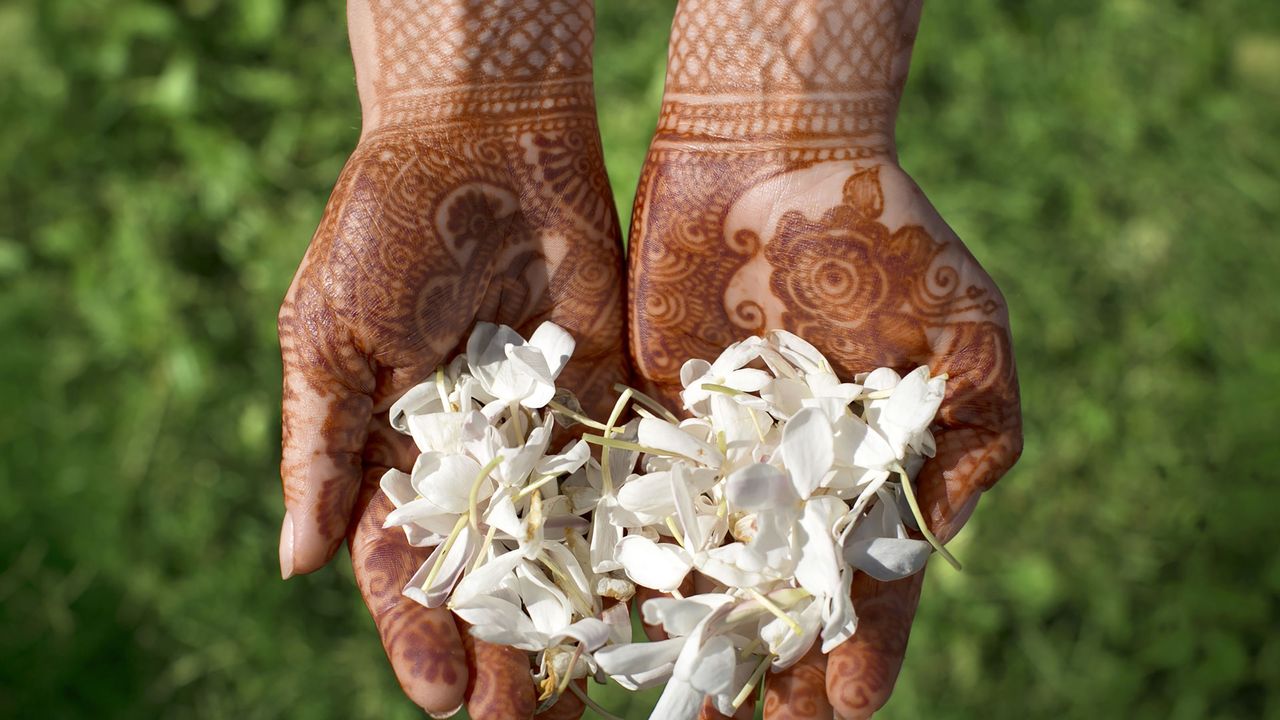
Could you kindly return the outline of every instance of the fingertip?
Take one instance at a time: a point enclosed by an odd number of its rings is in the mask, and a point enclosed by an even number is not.
[[[537,706],[535,690],[527,654],[523,651],[474,639],[468,636],[466,640],[472,651],[472,680],[467,701],[467,710],[473,720],[527,720],[533,716]]]
[[[288,580],[294,573],[293,551],[294,543],[294,531],[292,518],[290,514],[286,512],[282,523],[279,544],[279,561],[282,580]]]
[[[853,591],[854,603],[858,618],[858,629],[849,640],[832,650],[827,659],[826,684],[827,695],[836,716],[850,720],[860,720],[870,717],[887,703],[900,672],[907,647],[911,626],[917,607],[924,574],[920,573],[898,581],[882,583],[860,573],[854,578]]]
[[[445,609],[429,609],[404,596],[400,590],[423,561],[424,551],[409,545],[402,532],[386,532],[380,527],[392,504],[379,492],[370,501],[351,539],[352,561],[358,585],[381,637],[385,651],[402,690],[415,704],[434,717],[449,717],[462,705],[469,678],[465,653],[451,614]],[[378,469],[370,469],[371,477]]]

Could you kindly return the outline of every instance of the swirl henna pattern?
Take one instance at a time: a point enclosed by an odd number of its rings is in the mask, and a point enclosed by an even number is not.
[[[663,108],[638,189],[632,221],[628,309],[631,360],[639,381],[675,407],[681,363],[688,357],[715,358],[728,343],[773,328],[786,328],[814,342],[846,377],[882,365],[906,371],[922,364],[949,374],[948,393],[934,426],[938,452],[917,477],[922,507],[932,530],[945,542],[965,523],[981,495],[1013,465],[1021,451],[1020,401],[1004,297],[910,178],[897,165],[893,128],[921,10],[920,0],[682,0],[674,20]],[[883,584],[859,575],[852,592],[860,620],[857,635],[825,657],[812,658],[770,679],[765,702],[766,718],[868,717],[886,702],[900,669],[923,577]]]
[[[360,142],[344,168],[279,313],[279,331],[284,364],[282,473],[287,511],[281,535],[282,575],[321,568],[347,538],[357,581],[396,674],[409,697],[432,714],[450,714],[467,699],[473,718],[527,718],[533,713],[533,687],[525,654],[480,642],[471,643],[449,612],[422,608],[399,593],[426,553],[407,544],[403,534],[381,530],[389,503],[376,486],[386,467],[410,470],[414,455],[410,440],[389,431],[385,411],[398,396],[460,350],[473,324],[482,320],[510,325],[526,335],[546,319],[572,332],[579,347],[560,379],[589,405],[607,401],[609,387],[624,377],[621,235],[603,166],[591,86],[592,4],[587,0],[444,0],[428,3],[387,0],[350,0],[348,12],[364,122]],[[574,717],[582,711],[575,699],[552,707],[553,717]]]

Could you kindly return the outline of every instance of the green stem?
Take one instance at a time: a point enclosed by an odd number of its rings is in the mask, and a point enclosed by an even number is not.
[[[640,404],[645,406],[673,424],[679,424],[679,419],[657,400],[635,388],[632,388],[624,384],[618,383],[613,386],[615,391],[631,390],[636,401]]]
[[[500,463],[502,457],[498,456],[489,461],[481,470],[471,487],[469,494],[469,511],[466,519],[467,519],[473,530],[478,531],[478,521],[479,517],[478,504],[478,497],[481,486],[483,482],[494,468]]]
[[[901,482],[905,496],[921,533],[934,549],[957,571],[962,570],[961,564],[942,544],[930,530],[919,507],[910,479],[905,470],[900,465],[893,469],[901,476]]]
[[[432,585],[442,569],[453,546],[463,530],[467,525],[468,518],[464,516],[459,518],[455,526],[446,540],[441,550],[439,557],[429,573],[422,587],[424,592]]]
[[[554,401],[550,401],[547,406],[555,412],[571,418],[577,422],[591,428],[602,431],[606,429],[606,425],[577,412],[562,404]]]

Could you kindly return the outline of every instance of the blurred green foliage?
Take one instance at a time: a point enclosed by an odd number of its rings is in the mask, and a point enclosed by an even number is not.
[[[956,543],[965,572],[934,566],[889,718],[1280,718],[1280,483],[1280,281],[1280,4],[1263,0],[969,0],[928,6],[899,127],[902,161],[1002,286],[1011,304],[1026,410],[1026,454]],[[0,717],[419,718],[399,692],[344,563],[286,584],[277,580],[279,370],[273,316],[359,127],[342,3],[283,0],[11,0],[0,7],[0,599]],[[659,102],[671,0],[599,0],[598,90],[609,170],[625,217]],[[643,718],[645,701],[606,695],[611,707]]]

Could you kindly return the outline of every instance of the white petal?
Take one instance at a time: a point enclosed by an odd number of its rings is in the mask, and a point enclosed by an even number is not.
[[[609,625],[603,621],[593,617],[588,617],[575,622],[562,632],[552,635],[549,639],[549,645],[557,644],[566,638],[571,638],[578,642],[586,652],[593,652],[602,646],[609,640],[611,630]]]
[[[390,425],[400,432],[406,434],[410,433],[407,416],[439,412],[445,409],[441,402],[438,389],[433,379],[412,387],[391,406],[389,413]]]
[[[623,567],[630,578],[639,585],[660,591],[669,592],[679,587],[692,566],[687,553],[677,545],[656,543],[642,536],[636,535],[625,536],[617,545],[615,552],[616,559]]]
[[[470,560],[474,557],[477,541],[469,527],[464,527],[447,555],[443,557],[442,567],[430,586],[423,587],[435,564],[442,561],[443,544],[437,546],[427,560],[409,581],[403,590],[404,595],[430,608],[442,606]]]
[[[529,346],[519,346],[509,345],[506,350],[513,369],[525,378],[527,391],[520,401],[523,406],[533,409],[544,407],[555,395],[554,379],[541,352]]]
[[[418,496],[411,483],[411,476],[392,467],[383,475],[380,481],[380,487],[395,507],[399,507],[415,500]]]
[[[479,595],[472,598],[467,604],[456,606],[452,611],[460,618],[472,625],[471,633],[478,638],[486,641],[509,645],[529,651],[537,651],[545,648],[545,638],[541,637],[530,620],[521,610],[519,606],[498,597],[483,595]]]
[[[768,372],[756,369],[747,368],[733,371],[726,376],[722,385],[744,392],[758,392],[767,385],[773,378]]]
[[[807,499],[820,484],[834,462],[834,431],[830,422],[822,411],[811,408],[805,408],[793,416],[784,428],[781,448],[787,468],[798,495]]]
[[[662,684],[669,678],[677,658],[686,642],[684,637],[675,637],[667,640],[611,646],[595,652],[595,658],[603,671],[625,688],[632,691],[645,689]]]
[[[478,569],[468,574],[457,584],[449,601],[450,605],[464,605],[476,596],[489,593],[511,574],[522,559],[522,554],[512,550],[489,560]]]
[[[723,636],[714,636],[705,642],[698,653],[688,680],[693,688],[707,695],[716,695],[724,693],[732,689],[735,668],[737,664],[736,651],[730,639]],[[672,672],[677,673],[682,669],[677,659],[677,668]]]
[[[817,597],[827,597],[839,592],[840,570],[834,539],[831,530],[831,519],[822,504],[807,503],[798,525],[796,536],[796,544],[800,555],[795,570],[795,579],[800,586]]]
[[[405,504],[389,512],[384,520],[383,528],[388,528],[413,524],[430,525],[433,530],[438,528],[442,522],[449,525],[446,532],[456,523],[456,514],[447,512],[430,500],[421,498]]]
[[[792,612],[788,614],[801,626],[802,633],[797,635],[791,627],[780,619],[776,618],[761,629],[761,638],[768,642],[771,650],[777,655],[772,664],[774,670],[786,669],[803,658],[816,640],[822,624],[822,602],[816,601],[810,603],[798,613]]]
[[[911,575],[922,569],[927,561],[932,547],[925,541],[906,538],[881,537],[851,543],[844,548],[844,558],[852,566],[883,582],[897,580]]]
[[[476,461],[466,455],[446,455],[438,453],[423,453],[415,465],[412,478],[413,485],[419,494],[447,512],[461,514],[468,510],[471,490],[482,469]],[[479,497],[483,499],[492,494],[493,482],[486,478],[481,484]]]
[[[556,585],[563,590],[576,611],[583,616],[590,616],[595,614],[596,608],[581,605],[586,598],[591,598],[593,594],[590,581],[578,560],[573,553],[565,544],[557,542],[545,543],[544,548],[566,576],[567,580],[558,575],[554,576]],[[576,592],[571,592],[569,588],[565,587],[566,583],[572,583]]]
[[[758,586],[770,579],[766,573],[768,566],[765,557],[753,551],[751,547],[738,541],[721,547],[711,549],[699,557],[698,569],[703,574],[726,586],[733,588],[750,588]]]
[[[636,516],[642,524],[660,523],[666,517],[675,513],[675,502],[670,492],[671,484],[670,471],[661,471],[640,475],[634,475],[628,478],[624,484],[617,490],[617,503],[623,509]]]
[[[546,321],[537,328],[529,340],[529,344],[539,350],[543,356],[552,381],[559,375],[570,359],[575,349],[576,341],[567,331],[550,321]]]
[[[753,336],[728,346],[712,364],[709,372],[720,377],[724,377],[733,371],[743,367],[759,356],[763,343],[761,338]]]
[[[700,522],[683,463],[675,463],[669,476],[669,490],[674,501],[677,518],[684,536],[684,546],[691,552],[695,553],[703,549],[706,539],[706,535]]]
[[[466,353],[470,372],[479,382],[484,390],[496,398],[508,402],[521,400],[531,388],[527,377],[517,373],[507,357],[506,345],[524,345],[524,339],[509,327],[479,322],[469,339]]]
[[[682,599],[659,597],[646,600],[641,607],[641,614],[646,624],[662,626],[665,632],[673,636],[687,636],[694,632],[700,623],[715,611],[733,602],[733,596],[722,593],[703,593]]]
[[[847,414],[836,423],[836,440],[843,464],[872,469],[885,469],[895,464],[897,460],[897,454],[886,439],[861,419]]]
[[[682,366],[680,372],[680,376],[682,384],[685,388],[689,388],[691,383],[704,377],[711,368],[711,364],[705,360],[694,358],[686,361]]]
[[[462,430],[469,413],[453,412],[438,412],[420,415],[409,415],[406,421],[408,428],[420,452],[428,452],[455,453],[460,452],[462,445]]]
[[[782,471],[771,465],[760,463],[753,463],[731,474],[726,480],[725,495],[732,508],[752,512],[783,507],[795,504],[799,499],[790,481]]]
[[[894,388],[900,381],[900,377],[892,368],[882,367],[873,371],[860,381],[868,391],[880,391]]]
[[[642,418],[638,425],[637,436],[639,444],[648,447],[687,458],[705,465],[717,466],[723,457],[717,449],[666,421],[650,418]]]
[[[801,369],[806,373],[815,373],[831,367],[826,359],[817,348],[799,336],[784,330],[771,330],[766,339],[776,348],[781,355]]]
[[[525,561],[516,567],[517,587],[533,625],[539,632],[548,635],[564,631],[571,622],[572,615],[567,598],[546,576],[543,572],[531,563]]]
[[[602,497],[593,514],[590,538],[590,560],[592,572],[605,573],[623,568],[616,555],[616,549],[623,537],[623,527],[615,521],[616,510],[613,497]]]
[[[585,464],[590,457],[590,447],[584,440],[578,440],[565,449],[562,453],[544,458],[536,466],[536,472],[540,475],[558,475],[574,473]]]
[[[826,604],[823,610],[823,620],[821,653],[829,653],[837,646],[850,638],[856,630],[858,618],[851,600],[850,588],[853,571],[845,570],[841,575],[840,592],[826,599]]]

